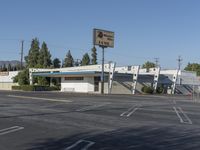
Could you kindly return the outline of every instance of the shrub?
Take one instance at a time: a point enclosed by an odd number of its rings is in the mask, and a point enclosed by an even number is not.
[[[156,93],[161,94],[164,92],[164,88],[162,87],[157,87]]]
[[[143,88],[142,86],[142,90],[141,88],[142,92],[150,94],[152,94],[154,90],[153,89],[152,87],[148,86],[144,86]]]
[[[55,86],[50,87],[48,86],[31,85],[22,85],[20,86],[12,86],[12,90],[16,90],[29,91],[56,91],[60,90],[60,88]]]

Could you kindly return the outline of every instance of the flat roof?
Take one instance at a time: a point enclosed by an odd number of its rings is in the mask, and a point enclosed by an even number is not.
[[[93,71],[79,71],[77,72],[47,72],[41,73],[43,72],[36,73],[38,72],[33,72],[33,76],[37,76],[50,77],[60,77],[75,76],[101,76],[101,72]],[[105,71],[105,75],[107,74]]]

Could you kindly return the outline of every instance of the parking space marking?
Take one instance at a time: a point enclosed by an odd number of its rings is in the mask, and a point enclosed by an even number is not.
[[[176,107],[178,108],[174,107],[173,108],[177,115],[181,123],[190,124],[192,124],[192,121],[191,120],[182,109],[181,107]]]
[[[80,112],[85,111],[93,110],[97,108],[102,107],[111,103],[104,103],[102,104],[98,104],[94,105],[81,108],[76,110],[76,111]]]
[[[126,111],[121,114],[120,115],[120,116],[124,116],[129,117],[135,112],[139,109],[140,106],[136,105],[133,106]]]
[[[6,95],[9,97],[18,98],[29,99],[40,100],[47,101],[60,102],[68,102],[66,103],[71,102],[73,102],[71,100],[67,100],[55,99],[44,98],[36,97],[23,96],[11,95]]]
[[[80,140],[78,141],[72,145],[64,149],[65,150],[77,149],[82,150],[86,150],[91,147],[91,146],[95,144],[96,143],[91,141],[85,140]]]
[[[24,129],[24,127],[16,126],[12,126],[14,127],[11,127],[3,129],[0,130],[0,135],[4,135],[7,134],[18,131]]]

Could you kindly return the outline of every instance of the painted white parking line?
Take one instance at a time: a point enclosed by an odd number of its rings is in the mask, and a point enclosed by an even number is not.
[[[177,115],[180,120],[181,123],[183,123],[183,120],[179,114],[176,108],[177,107],[173,107],[173,108],[175,111]]]
[[[132,112],[131,110],[131,112],[127,114],[127,117],[131,116],[138,108],[134,108]]]
[[[76,110],[77,111],[79,112],[92,110],[97,108],[102,107],[111,103],[104,103],[102,104],[98,104],[94,105],[81,108]]]
[[[80,140],[78,141],[72,145],[64,149],[65,150],[70,150],[77,147],[79,150],[86,150],[91,147],[91,146],[95,144],[96,143],[91,141],[85,140]],[[83,145],[81,148],[78,146]]]
[[[182,109],[183,108],[179,107],[180,112],[183,114],[187,121],[188,122],[183,122],[186,123],[192,124],[192,121],[191,120],[187,115]]]
[[[126,111],[121,114],[120,115],[120,116],[124,116],[129,117],[135,112],[139,109],[140,106],[136,105],[133,106]]]
[[[40,100],[47,101],[60,102],[68,102],[66,103],[71,102],[73,102],[71,100],[67,100],[55,99],[44,98],[36,97],[23,96],[11,95],[6,95],[9,97],[18,98],[29,99]]]
[[[190,124],[192,124],[192,121],[191,120],[182,109],[181,107],[176,107],[178,108],[174,107],[173,108],[177,115],[181,123]]]
[[[16,126],[12,126],[14,127],[11,127],[3,129],[0,130],[0,136],[3,135],[7,134],[18,131],[24,129],[24,127]]]

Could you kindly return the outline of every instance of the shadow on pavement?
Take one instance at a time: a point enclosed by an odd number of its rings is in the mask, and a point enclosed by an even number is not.
[[[92,135],[92,133],[88,133],[77,135],[71,137],[67,137],[60,139],[37,139],[40,142],[32,143],[30,148],[27,150],[63,150],[68,147],[72,145],[78,141],[82,139],[93,142],[96,142],[87,150],[199,150],[200,146],[200,141],[199,143],[200,136],[200,132],[199,134],[200,129],[189,129],[186,125],[186,128],[174,127],[171,126],[167,127],[162,126],[162,127],[156,126],[158,127],[148,126],[141,127],[135,127],[131,129],[121,129],[109,132],[105,132],[97,135]],[[81,150],[80,146],[77,146],[70,149],[71,150]]]

